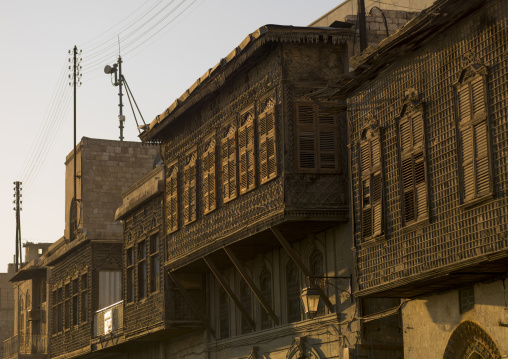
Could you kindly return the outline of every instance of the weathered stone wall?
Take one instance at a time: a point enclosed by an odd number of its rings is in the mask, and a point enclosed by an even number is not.
[[[135,142],[94,139],[83,137],[78,149],[77,175],[82,177],[77,180],[77,195],[81,202],[78,210],[80,221],[77,228],[82,228],[88,238],[99,239],[122,239],[122,224],[114,220],[115,211],[122,203],[121,193],[152,169],[154,159],[158,152],[158,146],[147,146]],[[74,170],[73,151],[67,156],[66,167],[66,225],[65,236],[69,239],[69,212],[71,201],[73,197],[73,176]]]
[[[460,311],[459,290],[453,290],[438,294],[419,297],[404,304],[402,313],[404,340],[404,359],[416,359],[421,358],[423,352],[427,358],[449,358],[444,354],[447,347],[460,351],[471,341],[475,340],[480,343],[486,340],[476,326],[470,325],[474,329],[466,332],[459,342],[451,340],[453,334],[461,323],[467,325],[472,322],[479,326],[496,345],[505,357],[508,353],[508,342],[506,338],[506,325],[508,325],[508,311],[506,301],[508,296],[507,279],[486,283],[481,283],[474,285],[474,300],[475,304],[472,310],[462,313]]]

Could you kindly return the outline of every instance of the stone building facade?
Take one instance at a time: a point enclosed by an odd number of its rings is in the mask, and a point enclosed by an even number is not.
[[[506,288],[508,233],[508,197],[506,191],[508,167],[506,162],[508,124],[506,114],[508,4],[504,1],[469,1],[443,0],[437,2],[400,31],[382,42],[378,47],[356,59],[355,78],[335,94],[339,97],[347,96],[350,137],[353,227],[358,285],[356,295],[362,298],[377,297],[403,298],[401,308],[405,358],[499,358],[508,356]]]
[[[15,273],[15,269],[14,264],[9,264],[7,271],[8,272],[0,273],[0,342],[2,343],[9,338],[13,336],[14,330],[14,288],[12,284],[9,280]],[[0,348],[0,355],[3,355],[4,350],[3,345]]]

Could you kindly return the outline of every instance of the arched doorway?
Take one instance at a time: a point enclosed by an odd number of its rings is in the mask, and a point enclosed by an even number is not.
[[[501,359],[502,357],[498,348],[494,341],[487,332],[481,328],[478,324],[471,321],[464,321],[455,329],[450,338],[444,354],[443,359]]]

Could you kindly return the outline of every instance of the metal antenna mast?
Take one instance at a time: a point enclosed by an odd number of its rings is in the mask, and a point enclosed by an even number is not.
[[[22,201],[19,199],[22,197],[21,193],[22,187],[21,189],[22,182],[17,181],[12,183],[15,185],[14,190],[15,191],[14,195],[15,199],[13,202],[16,206],[12,209],[16,211],[16,246],[15,265],[16,273],[20,268],[20,266],[22,263],[21,236],[20,214]]]

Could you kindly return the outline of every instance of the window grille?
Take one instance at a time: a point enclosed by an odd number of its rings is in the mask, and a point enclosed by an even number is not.
[[[168,234],[178,230],[178,184],[177,177],[178,173],[176,164],[174,164],[168,172],[168,176],[166,182],[166,198],[167,223],[167,230]]]
[[[202,158],[203,188],[203,213],[206,214],[212,211],[216,208],[216,156],[215,141],[211,140],[207,148],[204,153]]]
[[[190,159],[184,168],[183,179],[183,220],[185,225],[190,223],[196,220],[196,153],[190,155]]]
[[[146,251],[146,241],[144,240],[138,243],[137,252],[137,256],[138,264],[137,266],[138,270],[137,274],[138,278],[138,300],[144,299],[147,295],[147,274]]]
[[[88,320],[88,275],[84,273],[81,277],[81,323],[87,322]]]
[[[159,235],[157,234],[151,236],[150,241],[150,292],[154,292],[160,290],[160,266],[159,245],[160,247],[159,240]]]
[[[231,125],[229,131],[226,137],[221,140],[221,156],[222,178],[222,194],[224,203],[228,202],[237,197],[236,178],[236,130]]]
[[[135,262],[134,257],[134,249],[135,248],[131,247],[126,249],[126,277],[127,275],[126,282],[126,299],[127,303],[134,301],[135,297],[135,290],[134,267]]]
[[[239,176],[240,194],[243,194],[251,190],[256,187],[255,174],[254,130],[254,117],[250,111],[245,116],[245,123],[239,128],[238,133],[239,161]]]

